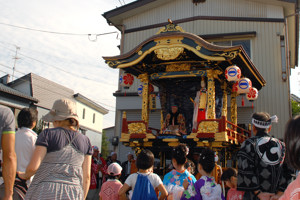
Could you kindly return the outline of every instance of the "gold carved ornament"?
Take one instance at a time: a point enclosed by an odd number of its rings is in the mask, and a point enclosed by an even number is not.
[[[131,123],[129,124],[128,125],[129,133],[132,134],[146,134],[146,125],[143,123]]]
[[[167,65],[166,68],[166,72],[182,71],[189,71],[191,67],[191,65],[189,64],[169,64],[171,65]]]
[[[162,60],[172,60],[177,58],[180,54],[184,52],[184,48],[182,47],[164,47],[154,50],[155,53],[157,57],[158,58]]]
[[[158,34],[168,32],[186,32],[182,29],[183,28],[177,25],[173,24],[173,23],[170,19],[168,20],[169,24],[168,24],[164,27],[159,30],[156,34]]]
[[[215,119],[215,90],[214,75],[214,71],[212,70],[207,70],[208,84],[208,88],[207,92],[208,96],[207,107],[207,118],[210,119]]]
[[[214,56],[218,56],[226,58],[231,60],[235,58],[239,53],[241,51],[237,50],[239,51],[233,51],[221,53],[216,53],[212,55]]]
[[[142,120],[147,123],[148,123],[149,117],[149,78],[147,73],[137,76],[142,81],[143,85],[143,90],[142,95],[143,99],[142,106]]]
[[[219,132],[219,123],[215,121],[201,121],[203,122],[199,122],[201,123],[199,124],[197,133],[215,133]]]

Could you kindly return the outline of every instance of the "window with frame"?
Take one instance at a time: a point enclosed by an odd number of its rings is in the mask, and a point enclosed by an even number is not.
[[[226,41],[221,41],[213,42],[213,44],[221,46],[235,46],[242,45],[244,49],[250,58],[251,58],[251,41],[249,40],[230,40]]]
[[[85,119],[85,108],[83,108],[82,120],[83,119]]]

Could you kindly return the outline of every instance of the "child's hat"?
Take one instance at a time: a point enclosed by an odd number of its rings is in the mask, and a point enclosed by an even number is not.
[[[111,175],[115,176],[121,174],[122,168],[118,163],[114,162],[115,163],[110,164],[108,167],[107,171],[109,175]]]

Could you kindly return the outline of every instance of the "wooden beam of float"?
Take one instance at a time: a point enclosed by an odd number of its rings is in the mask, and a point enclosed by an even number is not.
[[[147,73],[146,73],[138,76],[138,77],[141,81],[143,84],[143,89],[142,96],[143,100],[142,105],[142,120],[148,124],[149,120],[149,77]]]
[[[155,73],[150,75],[150,80],[156,80],[163,79],[176,78],[185,77],[183,78],[190,77],[198,77],[207,76],[207,74],[206,70],[195,70],[191,71],[185,71],[169,72]]]
[[[227,100],[228,102],[227,95],[227,83],[225,80],[222,86],[223,94],[223,102],[222,113],[222,117],[223,115],[226,119],[227,121]]]
[[[207,81],[208,85],[207,88],[208,86],[207,94],[208,92],[207,101],[207,118],[210,119],[214,119],[216,118],[215,108],[215,90],[214,75],[214,71],[212,70],[208,70],[207,72],[207,76],[208,80]]]
[[[231,122],[235,124],[236,126],[237,124],[237,103],[236,99],[237,101],[237,96],[238,96],[237,92],[232,92],[231,95]]]

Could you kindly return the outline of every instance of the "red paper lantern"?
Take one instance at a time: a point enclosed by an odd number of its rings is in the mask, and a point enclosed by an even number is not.
[[[227,80],[227,81],[231,82],[231,81],[235,82],[239,80],[241,77],[241,72],[240,68],[235,65],[234,65],[227,67],[225,71],[225,77]]]
[[[252,88],[252,83],[250,79],[248,78],[242,78],[236,83],[238,83],[237,88],[238,88],[237,93],[241,94],[245,94],[249,93],[251,86]]]
[[[120,85],[127,89],[133,84],[134,80],[134,76],[128,73],[123,73],[125,74],[121,75],[120,80]]]
[[[246,97],[249,101],[253,101],[257,99],[258,97],[258,90],[256,88],[252,87],[251,87],[249,92],[247,93]]]

